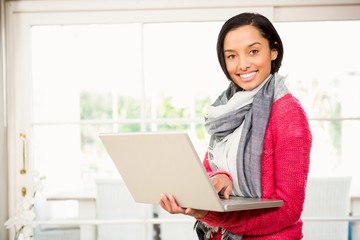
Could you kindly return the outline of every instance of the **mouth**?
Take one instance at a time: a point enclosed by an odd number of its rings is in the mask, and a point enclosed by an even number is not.
[[[244,81],[249,81],[253,79],[257,72],[258,71],[255,71],[253,72],[242,74],[237,75]]]

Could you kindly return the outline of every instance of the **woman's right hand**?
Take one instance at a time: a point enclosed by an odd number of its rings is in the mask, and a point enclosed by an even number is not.
[[[189,208],[183,208],[178,205],[176,201],[175,197],[170,194],[168,195],[166,195],[163,193],[162,192],[160,201],[159,203],[160,205],[163,209],[171,214],[183,214],[191,216],[195,218],[202,218],[208,214],[208,211],[206,210],[201,210]]]
[[[217,193],[223,197],[223,198],[227,199],[229,198],[231,193],[232,193],[233,188],[232,187],[232,182],[230,178],[225,174],[216,174],[210,178],[213,185]]]

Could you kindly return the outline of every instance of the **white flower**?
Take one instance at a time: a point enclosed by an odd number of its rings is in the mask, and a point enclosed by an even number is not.
[[[34,192],[38,192],[43,190],[43,185],[41,181],[37,181],[39,182],[35,182],[34,187]]]
[[[35,226],[34,221],[36,216],[33,210],[35,201],[36,192],[41,190],[42,186],[41,182],[46,178],[39,176],[38,172],[35,172],[34,177],[34,194],[30,197],[27,196],[22,198],[18,205],[17,204],[16,210],[14,216],[10,217],[5,223],[6,228],[14,228],[15,232],[15,240],[33,240],[33,229]]]
[[[26,239],[30,239],[32,238],[34,234],[33,229],[33,227],[27,226],[26,225],[23,229],[22,233],[24,238]]]
[[[42,191],[43,187],[43,180],[47,179],[46,178],[45,176],[40,176],[39,172],[38,171],[34,171],[34,176],[33,174],[34,180],[34,193],[41,191]]]
[[[4,224],[7,229],[12,228],[14,225],[15,227],[15,222],[14,217],[12,217],[8,219],[5,223],[6,224]]]
[[[21,226],[27,227],[29,226],[33,226],[34,224],[33,222],[35,218],[35,214],[32,209],[28,209],[30,210],[26,210],[19,213],[18,218],[18,225]]]
[[[29,210],[33,205],[35,201],[34,198],[31,198],[27,196],[23,198],[21,202],[17,205],[16,212],[20,212],[22,211]]]
[[[24,236],[21,234],[19,234],[17,238],[17,240],[24,240]]]
[[[17,240],[32,240],[34,236],[34,233],[32,228],[30,227],[26,227],[26,226],[21,230],[21,234],[20,232],[16,237]]]

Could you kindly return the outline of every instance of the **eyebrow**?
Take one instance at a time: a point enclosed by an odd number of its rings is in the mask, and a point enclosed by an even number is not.
[[[255,42],[253,43],[248,45],[248,47],[251,47],[258,44],[261,45],[261,43],[259,42]]]
[[[261,43],[259,42],[256,42],[252,43],[247,46],[248,48],[258,44],[261,45]],[[236,50],[228,49],[224,49],[224,53],[227,52],[233,52]]]

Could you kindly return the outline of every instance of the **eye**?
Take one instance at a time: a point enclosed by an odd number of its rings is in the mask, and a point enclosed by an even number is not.
[[[260,51],[256,50],[250,50],[249,54],[252,55],[254,55],[258,53]]]
[[[227,55],[226,58],[229,59],[234,59],[235,57],[235,55],[233,54],[229,54],[231,55]]]

